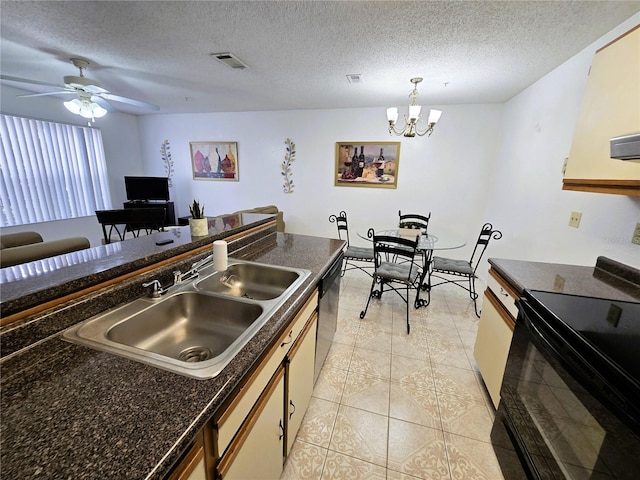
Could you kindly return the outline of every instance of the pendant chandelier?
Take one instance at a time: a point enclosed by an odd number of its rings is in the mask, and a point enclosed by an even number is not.
[[[415,77],[410,80],[414,85],[414,89],[410,94],[411,102],[409,106],[409,116],[404,115],[404,126],[401,130],[396,127],[396,122],[398,118],[398,108],[392,107],[387,109],[387,116],[389,124],[389,133],[394,135],[409,137],[422,136],[426,135],[430,136],[443,111],[431,109],[429,112],[426,129],[422,131],[418,128],[418,123],[421,119],[420,112],[422,107],[416,103],[418,94],[417,85],[424,79],[420,77]]]

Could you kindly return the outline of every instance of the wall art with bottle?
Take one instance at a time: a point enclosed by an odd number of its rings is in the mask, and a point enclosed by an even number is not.
[[[190,142],[192,171],[194,180],[239,181],[238,147],[236,142],[203,142]]]
[[[400,142],[336,142],[335,172],[335,186],[360,187],[391,188],[397,188],[397,176],[400,154]]]

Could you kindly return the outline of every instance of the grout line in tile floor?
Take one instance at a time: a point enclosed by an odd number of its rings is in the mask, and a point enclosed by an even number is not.
[[[286,463],[281,479],[388,479],[392,480],[439,479],[476,479],[499,480],[505,478],[500,470],[489,435],[492,427],[494,408],[481,380],[472,352],[478,321],[467,292],[455,286],[443,285],[434,289],[430,306],[418,310],[410,309],[411,333],[407,335],[404,303],[392,292],[386,292],[381,300],[372,300],[365,319],[358,318],[370,289],[370,278],[356,270],[342,277],[337,330],[333,345],[314,389],[312,399]],[[514,475],[506,480],[521,478]]]

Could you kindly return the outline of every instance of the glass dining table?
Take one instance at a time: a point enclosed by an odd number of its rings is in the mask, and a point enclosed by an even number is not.
[[[428,306],[430,302],[430,293],[431,287],[428,274],[431,264],[434,250],[449,250],[461,248],[466,245],[466,241],[458,236],[445,232],[422,234],[420,233],[417,248],[422,257],[422,269],[420,282],[422,291],[426,292],[427,298],[419,298],[416,302],[416,308]],[[370,229],[367,235],[362,235],[358,232],[358,236],[369,241],[373,241],[372,235],[401,236],[401,232],[398,228],[394,229],[377,230],[374,232]],[[410,237],[403,232],[403,236]],[[418,230],[415,234],[418,235]]]

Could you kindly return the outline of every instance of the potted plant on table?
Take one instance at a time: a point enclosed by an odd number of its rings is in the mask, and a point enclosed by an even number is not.
[[[190,232],[192,236],[196,237],[201,236],[206,236],[208,233],[208,221],[204,214],[204,205],[201,206],[197,200],[194,200],[192,204],[189,207],[190,212],[192,218],[189,219]]]

